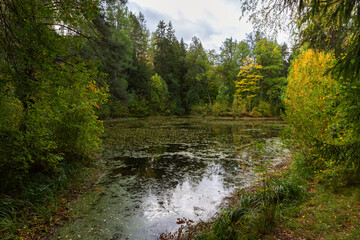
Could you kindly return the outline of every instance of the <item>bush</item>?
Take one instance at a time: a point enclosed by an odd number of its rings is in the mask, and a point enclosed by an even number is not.
[[[100,141],[99,137],[103,130],[102,123],[95,115],[95,111],[106,99],[106,89],[100,89],[96,84],[96,79],[101,79],[101,76],[94,65],[84,63],[77,66],[63,65],[61,73],[57,68],[53,68],[39,70],[37,91],[31,91],[32,98],[25,100],[15,94],[16,90],[2,91],[0,95],[1,111],[6,108],[11,114],[1,116],[0,129],[0,176],[1,186],[3,190],[14,188],[13,184],[20,184],[21,179],[34,172],[53,173],[59,171],[59,164],[64,161],[83,161],[98,150]],[[7,88],[11,89],[10,83]],[[8,99],[12,99],[11,103]]]
[[[227,103],[223,102],[216,101],[212,106],[211,109],[212,114],[216,115],[220,115],[226,113],[227,113],[231,110],[228,105]]]
[[[246,114],[247,110],[246,102],[242,99],[238,97],[235,97],[233,102],[232,107],[233,115],[236,116],[243,116],[241,115]]]
[[[158,74],[156,74],[151,77],[150,90],[150,97],[149,104],[153,115],[154,114],[160,114],[169,113],[168,108],[169,103],[168,96],[169,95],[168,90],[167,84],[165,82]]]
[[[150,115],[151,113],[151,112],[148,101],[144,98],[140,100],[139,100],[137,96],[133,98],[129,105],[129,108],[130,114],[136,117],[145,117]]]
[[[209,105],[207,104],[197,104],[199,105],[192,106],[191,110],[191,114],[198,115],[205,115],[209,113],[210,109]]]
[[[272,111],[271,106],[268,102],[262,101],[260,101],[258,106],[253,109],[253,113],[254,112],[259,115],[261,116],[268,117],[272,116]]]
[[[345,179],[356,173],[359,166],[357,159],[360,155],[358,151],[354,151],[352,128],[351,124],[345,124],[343,110],[344,106],[341,106],[343,95],[341,92],[343,88],[332,77],[328,72],[335,63],[333,55],[311,50],[306,50],[301,53],[298,58],[293,63],[288,77],[289,82],[285,99],[285,118],[289,125],[289,134],[292,138],[292,146],[295,146],[295,151],[298,154],[296,164],[299,170],[308,171],[318,175],[318,177],[329,183],[329,180],[334,180],[332,184],[337,184],[341,182],[339,178]]]

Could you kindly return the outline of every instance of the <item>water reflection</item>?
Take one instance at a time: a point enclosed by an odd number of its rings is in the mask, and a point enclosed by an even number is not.
[[[78,216],[74,222],[61,229],[55,237],[61,239],[66,237],[76,239],[80,238],[91,239],[119,239],[128,237],[130,239],[156,239],[161,232],[173,231],[177,228],[176,219],[180,217],[185,217],[195,220],[201,219],[205,220],[215,214],[223,198],[233,191],[235,187],[245,186],[251,182],[254,178],[253,166],[259,164],[265,159],[273,159],[282,155],[283,151],[277,139],[280,121],[227,121],[185,118],[151,118],[153,119],[109,121],[105,123],[106,131],[104,138],[104,152],[103,156],[106,161],[107,173],[94,190],[87,194],[77,203],[73,207]],[[259,155],[259,150],[253,145],[257,142],[264,142],[263,154]]]

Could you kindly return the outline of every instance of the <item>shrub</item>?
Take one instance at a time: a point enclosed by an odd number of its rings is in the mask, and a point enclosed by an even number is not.
[[[136,117],[142,117],[149,116],[151,112],[148,101],[144,98],[142,99],[138,99],[138,98],[135,94],[135,96],[132,100],[129,105],[129,108],[130,114]]]
[[[204,115],[208,114],[208,113],[210,110],[210,108],[208,104],[200,104],[193,106],[191,109],[191,114],[198,115]]]
[[[225,114],[223,113],[227,113],[231,110],[230,109],[227,103],[226,102],[222,102],[216,101],[212,106],[211,110],[212,114],[216,115]]]
[[[241,98],[237,97],[235,97],[233,102],[232,107],[233,115],[236,116],[241,116],[247,112],[247,105],[245,100]]]
[[[352,134],[351,125],[345,124],[344,120],[343,111],[344,106],[340,105],[343,97],[342,88],[338,82],[334,80],[331,74],[327,73],[335,63],[333,55],[313,50],[306,50],[301,53],[298,58],[292,64],[288,80],[289,82],[285,99],[285,118],[289,125],[289,130],[298,154],[296,164],[299,170],[309,171],[318,175],[319,178],[330,180],[333,179],[335,183],[340,183],[339,177],[346,178],[355,173],[358,165],[354,159],[358,159],[359,154],[353,151],[352,140],[354,137]]]
[[[262,101],[260,101],[258,106],[254,109],[253,108],[253,112],[254,112],[261,116],[267,117],[272,116],[272,111],[271,106],[268,102]]]

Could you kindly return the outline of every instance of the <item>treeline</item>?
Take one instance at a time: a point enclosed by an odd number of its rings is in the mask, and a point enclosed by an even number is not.
[[[108,75],[108,82],[110,95],[109,102],[101,106],[98,114],[104,118],[109,117],[161,115],[202,114],[222,114],[237,115],[252,114],[258,116],[264,116],[277,115],[282,106],[281,99],[282,91],[286,85],[286,78],[289,61],[289,50],[286,44],[280,45],[275,41],[258,32],[250,33],[246,39],[240,42],[232,38],[225,39],[218,53],[204,48],[199,38],[194,37],[189,45],[185,44],[183,39],[177,39],[171,22],[167,23],[160,21],[155,32],[150,33],[146,26],[146,20],[142,14],[136,15],[128,10],[126,2],[108,4],[96,21],[95,25],[101,33],[101,43],[95,46],[88,44],[83,50],[83,56],[100,62],[100,69]],[[242,67],[248,65],[250,60],[263,67],[253,72],[261,76],[251,91],[244,92],[238,88],[245,88],[253,83],[246,81],[241,86],[235,82],[242,81],[245,77],[238,75]]]

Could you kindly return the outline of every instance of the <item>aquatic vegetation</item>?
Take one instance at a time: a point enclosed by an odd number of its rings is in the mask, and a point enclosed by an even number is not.
[[[102,138],[104,151],[103,156],[107,172],[93,191],[87,194],[72,207],[74,214],[79,217],[72,223],[61,229],[56,237],[73,236],[80,234],[82,238],[92,237],[105,238],[156,239],[162,232],[174,232],[178,228],[177,219],[185,217],[192,220],[206,219],[216,214],[223,199],[238,187],[249,185],[256,177],[255,167],[268,160],[281,161],[281,156],[286,152],[278,138],[279,130],[283,124],[279,119],[267,120],[242,120],[203,118],[153,117],[141,119],[123,119],[104,121],[105,132]],[[263,146],[261,157],[256,146],[259,141]]]

